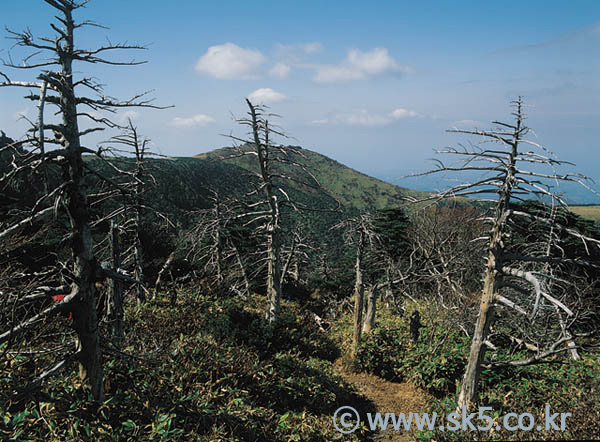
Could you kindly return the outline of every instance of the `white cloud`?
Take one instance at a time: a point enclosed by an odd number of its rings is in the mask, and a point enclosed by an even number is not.
[[[281,102],[287,98],[284,94],[277,92],[270,88],[261,88],[248,95],[248,99],[254,104],[265,104]]]
[[[206,126],[215,122],[215,119],[209,115],[203,114],[198,114],[188,118],[174,117],[171,123],[174,126],[183,127]]]
[[[409,110],[402,108],[397,108],[389,114],[389,116],[395,119],[400,119],[412,117],[417,117],[420,115],[416,112],[411,110]]]
[[[348,81],[353,80],[362,80],[366,78],[364,73],[351,67],[325,65],[317,67],[317,73],[312,79],[317,83],[331,83]]]
[[[260,51],[253,49],[244,49],[232,43],[224,43],[226,44],[213,46],[209,47],[207,51],[198,61],[196,65],[196,70],[219,79],[249,79],[258,77],[261,65],[265,62],[266,58]]]
[[[300,45],[301,49],[307,54],[312,54],[320,52],[323,48],[322,44],[318,42],[309,42],[311,43],[306,43],[302,45]]]
[[[394,71],[401,70],[398,64],[389,54],[387,48],[376,48],[369,52],[362,52],[356,48],[349,51],[347,59],[350,65],[369,75],[377,75],[389,71]]]
[[[391,56],[386,48],[374,48],[373,50],[364,52],[357,49],[353,49],[349,50],[346,58],[341,64],[335,65],[325,65],[317,66],[317,71],[313,79],[316,83],[330,83],[354,80],[363,80],[375,76],[391,73],[406,73],[411,72],[410,68],[399,65],[397,61]]]
[[[380,115],[374,115],[363,109],[358,111],[346,114],[341,114],[335,117],[338,123],[349,125],[370,126],[382,126],[390,123],[390,118]]]
[[[470,128],[479,127],[483,126],[483,123],[477,120],[465,119],[463,120],[459,120],[452,123],[452,126],[458,128]]]
[[[269,74],[274,77],[285,78],[288,76],[291,70],[291,67],[284,63],[281,62],[277,63],[270,69]]]
[[[392,121],[390,118],[383,115],[372,114],[362,108],[361,110],[352,111],[347,113],[342,113],[334,115],[328,118],[314,120],[309,122],[309,124],[321,126],[324,125],[338,125],[361,126],[370,126],[368,127],[383,126],[388,124]]]
[[[313,120],[308,124],[315,125],[325,125],[332,124],[373,127],[379,127],[391,124],[400,119],[420,116],[417,112],[401,108],[398,108],[386,115],[380,114],[374,114],[364,109],[354,111],[346,113],[340,113],[328,118]]]
[[[139,112],[133,110],[129,110],[120,115],[119,120],[121,124],[125,123],[126,122],[130,119],[133,121],[134,120],[138,118],[139,118],[140,114]]]

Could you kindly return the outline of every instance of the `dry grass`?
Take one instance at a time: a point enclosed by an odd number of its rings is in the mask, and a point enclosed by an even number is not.
[[[569,209],[576,214],[588,219],[595,220],[600,220],[600,205],[587,205],[583,206],[570,206]]]

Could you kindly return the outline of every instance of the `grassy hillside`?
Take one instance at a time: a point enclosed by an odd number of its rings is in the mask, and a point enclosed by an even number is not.
[[[306,158],[303,161],[319,182],[325,192],[333,196],[344,205],[360,209],[379,209],[397,206],[402,200],[402,196],[416,196],[425,195],[424,193],[403,188],[363,174],[321,154],[305,149],[300,150]],[[252,156],[225,160],[228,163],[253,171],[257,170]],[[223,148],[195,156],[194,158],[205,159],[215,159],[227,155],[227,149]]]
[[[321,188],[315,189],[293,181],[283,180],[280,184],[293,201],[318,210],[297,212],[289,211],[282,219],[283,230],[292,230],[299,224],[309,243],[321,245],[309,254],[326,252],[331,265],[351,272],[350,251],[339,247],[343,240],[341,231],[330,229],[341,220],[363,210],[372,210],[398,206],[402,201],[403,196],[418,196],[418,192],[411,191],[370,177],[317,153],[301,149],[306,158],[302,159],[321,184]],[[242,196],[252,189],[250,173],[256,169],[251,157],[224,161],[219,159],[227,153],[222,149],[194,157],[182,157],[149,160],[145,168],[154,175],[154,183],[144,196],[145,204],[168,215],[173,223],[187,230],[194,221],[194,210],[211,207],[211,190],[217,191],[222,199]],[[155,220],[147,227],[153,229],[144,242],[145,255],[148,260],[149,270],[153,275],[175,246],[176,238],[155,226]],[[106,164],[88,156],[87,161],[93,162],[103,175],[114,177],[114,171]],[[134,166],[132,157],[113,160],[119,162],[121,168],[131,170]],[[347,284],[353,279],[342,272],[336,275],[336,283]],[[295,174],[298,179],[308,181],[301,171],[286,169],[285,174]],[[98,185],[94,176],[89,176],[91,188]],[[113,204],[113,211],[121,201],[117,198],[108,205]],[[338,207],[336,199],[342,204],[341,210],[330,210]],[[317,262],[316,256],[311,256],[310,262]],[[107,231],[102,231],[101,236],[105,235]]]
[[[579,206],[569,206],[570,210],[578,215],[591,220],[600,221],[600,205],[581,205]]]

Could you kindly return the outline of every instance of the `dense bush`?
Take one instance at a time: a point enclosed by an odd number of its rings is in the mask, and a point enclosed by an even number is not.
[[[544,422],[545,405],[550,405],[551,413],[572,413],[566,420],[566,431],[521,431],[487,431],[455,432],[425,431],[418,434],[418,440],[428,441],[433,439],[439,441],[488,440],[580,440],[600,438],[600,428],[598,424],[600,417],[600,378],[598,370],[600,354],[586,355],[581,361],[567,361],[516,368],[503,368],[485,369],[482,374],[482,382],[480,404],[491,407],[493,412],[487,413],[494,418],[493,426],[502,425],[502,417],[511,412],[519,414],[528,412],[534,416],[536,422]],[[438,419],[444,419],[448,412],[454,411],[456,404],[454,395],[450,395],[433,403],[432,410],[438,413]],[[473,425],[485,425],[485,423],[473,420]]]
[[[597,424],[600,418],[600,354],[585,354],[581,361],[573,361],[560,354],[546,363],[521,367],[503,366],[488,366],[483,369],[480,384],[480,405],[493,407],[488,414],[494,418],[494,426],[502,423],[502,417],[508,413],[531,413],[538,422],[543,422],[545,406],[549,405],[552,413],[571,413],[566,422],[566,431],[490,431],[458,432],[424,431],[413,434],[417,439],[425,441],[502,440],[579,439],[600,438],[600,428]],[[346,356],[347,363],[356,371],[366,371],[393,381],[408,381],[434,395],[430,411],[438,414],[438,422],[445,420],[448,413],[455,411],[458,388],[469,352],[470,339],[444,317],[444,313],[421,305],[420,309],[424,318],[420,337],[417,343],[410,343],[408,319],[381,311],[377,327],[365,337],[353,362]],[[333,333],[341,348],[349,348],[348,338],[351,334],[351,318],[346,316],[333,326]],[[487,360],[523,359],[530,356],[524,349],[514,348],[487,353]],[[475,426],[486,423],[473,420]],[[413,308],[412,303],[407,310]]]
[[[396,316],[384,310],[378,326],[370,334],[365,336],[352,365],[355,370],[368,372],[393,381],[410,381],[415,385],[439,397],[455,391],[456,385],[460,380],[468,356],[470,341],[463,333],[450,326],[442,316],[424,319],[419,340],[415,343],[411,342],[408,319]],[[350,333],[338,327],[336,333]]]
[[[279,324],[269,325],[262,317],[263,298],[237,299],[219,299],[215,297],[181,296],[176,307],[160,304],[127,307],[127,336],[123,354],[106,350],[105,379],[106,400],[102,404],[95,403],[83,393],[74,371],[65,372],[62,377],[54,377],[37,393],[21,403],[0,402],[0,439],[75,441],[89,440],[248,441],[320,441],[365,439],[364,431],[347,438],[336,432],[331,423],[332,413],[341,406],[350,403],[369,411],[369,404],[352,393],[351,388],[335,375],[330,360],[335,358],[335,347],[297,306],[286,304],[286,312]],[[5,359],[15,377],[31,369],[15,357]]]

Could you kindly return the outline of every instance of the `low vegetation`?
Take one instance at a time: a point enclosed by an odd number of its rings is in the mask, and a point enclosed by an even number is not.
[[[367,427],[365,413],[438,412],[440,420],[458,408],[489,407],[495,426],[506,413],[530,413],[539,420],[545,409],[570,414],[565,431],[453,431],[423,430],[395,436],[417,440],[510,440],[600,438],[600,352],[600,234],[597,206],[567,208],[561,196],[552,193],[551,182],[585,180],[579,173],[558,174],[557,168],[569,165],[529,138],[522,98],[513,101],[514,121],[497,122],[490,131],[454,129],[459,134],[482,140],[446,148],[441,152],[457,160],[422,174],[456,172],[478,178],[434,195],[411,191],[368,177],[315,152],[276,142],[286,137],[265,108],[246,99],[248,113],[237,121],[250,137],[229,136],[233,146],[193,158],[162,158],[145,149],[150,145],[130,120],[125,128],[108,118],[123,107],[161,108],[142,93],[121,101],[110,97],[95,79],[81,74],[90,65],[135,66],[108,55],[145,47],[111,42],[93,49],[78,48],[80,30],[97,24],[77,18],[89,0],[43,0],[57,14],[52,37],[34,38],[31,31],[8,31],[16,47],[31,50],[20,65],[4,61],[12,76],[0,71],[0,87],[28,88],[39,113],[30,130],[13,140],[0,130],[0,439],[23,441],[371,441],[382,437]],[[380,388],[402,385],[419,399],[406,404],[427,409],[386,409],[391,403],[360,384],[367,378]],[[342,406],[353,406],[364,419],[352,435],[338,432],[331,417]],[[119,134],[91,149],[83,139],[86,135],[108,129]],[[30,81],[12,80],[13,71],[34,73]],[[46,61],[32,61],[42,51]],[[496,200],[467,199],[483,195]]]
[[[173,306],[164,298],[138,307],[133,301],[126,306],[126,340],[121,351],[105,347],[105,390],[107,399],[99,403],[82,393],[75,372],[52,378],[41,390],[24,399],[4,395],[0,403],[0,437],[4,440],[50,440],[71,441],[90,440],[217,441],[318,441],[367,439],[363,430],[351,437],[344,437],[331,426],[332,413],[342,405],[353,404],[365,412],[372,409],[371,405],[355,393],[332,369],[340,350],[315,324],[310,314],[296,303],[285,303],[286,310],[277,324],[269,324],[263,316],[263,298],[255,295],[247,300],[222,298],[193,292],[182,292]],[[3,383],[8,384],[29,377],[32,368],[25,359],[15,355],[3,359],[2,372],[11,374]]]

